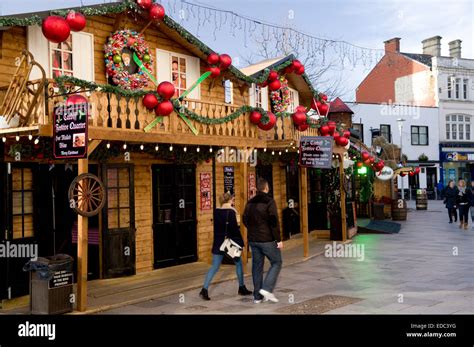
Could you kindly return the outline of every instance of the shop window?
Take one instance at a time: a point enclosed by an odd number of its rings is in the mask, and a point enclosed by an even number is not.
[[[33,173],[31,168],[23,167],[19,167],[15,168],[12,168],[12,187],[11,191],[12,195],[12,223],[13,239],[25,238],[34,236],[34,226],[33,203]]]
[[[428,127],[426,126],[411,126],[411,144],[414,145],[428,145]]]

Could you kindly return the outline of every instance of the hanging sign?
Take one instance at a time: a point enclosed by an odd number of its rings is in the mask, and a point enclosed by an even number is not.
[[[317,136],[311,137],[306,136],[300,138],[300,149],[299,164],[304,167],[317,168],[330,169],[332,162],[333,144],[332,137],[321,136]]]
[[[255,173],[249,173],[248,182],[248,198],[249,200],[255,196],[256,196],[257,191],[256,186],[256,178]]]
[[[83,158],[87,157],[88,131],[88,115],[89,103],[85,102],[79,103],[64,104],[54,107],[54,120],[53,135],[54,147],[53,145],[54,156],[56,159],[71,158]]]
[[[234,167],[232,166],[224,166],[224,192],[229,193],[232,195],[234,194]]]
[[[201,173],[200,176],[200,207],[202,211],[207,210],[211,210],[211,173]]]
[[[387,166],[384,166],[382,170],[377,173],[376,172],[376,177],[381,180],[384,181],[386,181],[392,179],[394,175],[394,173],[393,169]]]

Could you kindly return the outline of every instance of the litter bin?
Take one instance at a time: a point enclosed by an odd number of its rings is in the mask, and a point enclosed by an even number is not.
[[[32,314],[61,314],[73,311],[73,305],[71,298],[73,291],[73,258],[65,254],[58,254],[58,255],[47,257],[39,257],[35,260],[30,260],[23,268],[24,271],[30,271],[30,309]]]

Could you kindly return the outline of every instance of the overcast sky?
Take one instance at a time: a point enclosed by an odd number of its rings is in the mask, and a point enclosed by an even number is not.
[[[401,48],[402,52],[422,53],[421,40],[436,35],[442,36],[442,55],[449,55],[448,42],[458,38],[462,40],[462,56],[466,58],[474,58],[474,0],[452,0],[448,1],[416,0],[325,0],[270,0],[187,0],[191,2],[210,5],[269,22],[283,25],[288,24],[288,11],[293,11],[295,16],[291,23],[291,26],[319,37],[342,40],[361,46],[382,49],[384,40],[395,37],[401,37]],[[0,10],[3,15],[77,6],[81,6],[81,0],[0,0]],[[229,39],[228,33],[218,33],[214,39],[213,26],[199,28],[199,38],[212,48],[218,52],[226,52],[234,56],[248,56],[252,50],[252,44],[245,48],[242,38]],[[348,68],[344,70],[345,88],[350,91],[343,96],[347,100],[353,100],[355,88],[367,73],[367,67]],[[197,31],[196,23],[191,20],[181,23],[194,35]],[[82,5],[110,2],[102,0],[83,0]],[[165,0],[161,2],[166,7],[171,5]],[[174,3],[180,0],[169,0]]]

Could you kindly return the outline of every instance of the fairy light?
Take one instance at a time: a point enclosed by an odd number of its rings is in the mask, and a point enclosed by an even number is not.
[[[20,137],[21,136],[17,135],[16,134],[15,139],[17,142],[20,141]]]
[[[169,150],[170,152],[173,151],[173,147],[174,146],[170,145]]]
[[[267,148],[263,148],[265,149],[262,151],[266,152],[267,150]]]
[[[125,151],[127,149],[127,145],[128,144],[124,143],[123,148]]]
[[[39,137],[38,137],[34,140],[34,144],[37,145],[39,142]]]
[[[200,150],[200,148],[199,145],[196,149],[196,153],[197,151],[199,154]]]
[[[2,141],[5,143],[7,139],[6,137],[2,137]]]
[[[155,147],[155,151],[159,151],[159,147],[157,144]]]
[[[109,149],[110,149],[111,145],[109,141],[106,145],[106,148]]]
[[[285,152],[288,153],[288,149],[285,149]]]
[[[274,155],[275,153],[273,150],[271,154]]]
[[[28,135],[28,139],[30,142],[33,138],[33,135],[31,134]]]
[[[209,149],[209,152],[212,153],[213,151],[212,145]]]
[[[280,157],[282,154],[282,152],[280,150],[278,154],[279,154]]]
[[[183,149],[184,152],[187,152],[187,148],[186,145]]]
[[[142,143],[140,146],[140,150],[144,151],[142,150],[144,150],[144,146]]]

